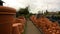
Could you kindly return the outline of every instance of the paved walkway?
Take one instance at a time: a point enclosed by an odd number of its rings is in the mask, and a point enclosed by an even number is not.
[[[27,24],[25,34],[41,34],[41,33],[31,21],[27,21]]]

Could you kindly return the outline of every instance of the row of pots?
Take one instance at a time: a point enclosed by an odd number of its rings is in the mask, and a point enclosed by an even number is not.
[[[26,22],[25,18],[22,16],[24,18],[20,19],[22,17],[16,18],[14,25],[13,23],[13,27],[12,34],[22,34],[24,31],[25,22]]]
[[[41,29],[44,34],[60,34],[60,27],[58,23],[59,22],[53,22],[51,21],[47,18],[43,16],[41,16],[38,20],[34,15],[30,17],[30,18],[37,27]]]

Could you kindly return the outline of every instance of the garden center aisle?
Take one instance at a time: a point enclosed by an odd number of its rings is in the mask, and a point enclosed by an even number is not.
[[[41,33],[32,22],[28,20],[26,26],[25,34],[41,34]]]

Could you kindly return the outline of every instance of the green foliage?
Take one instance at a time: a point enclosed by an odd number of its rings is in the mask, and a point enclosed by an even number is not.
[[[24,8],[22,8],[17,12],[16,13],[16,17],[21,16],[25,16],[25,18],[28,13],[29,15],[28,7]]]
[[[46,10],[45,15],[49,14],[48,13],[48,10]]]
[[[32,13],[29,13],[29,12],[28,8],[30,7],[25,7],[27,8],[22,8],[17,12],[16,13],[16,17],[21,16],[26,16],[24,17],[29,18],[30,15],[31,17]]]
[[[20,15],[24,15],[22,14],[26,15],[29,14],[28,7],[24,8],[26,9],[21,8],[18,12]]]

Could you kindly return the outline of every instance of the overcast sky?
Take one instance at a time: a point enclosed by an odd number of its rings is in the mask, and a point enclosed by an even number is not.
[[[59,12],[60,8],[60,0],[2,0],[5,2],[4,5],[5,6],[7,6],[15,8],[18,10],[20,8],[24,8],[29,5],[30,12],[37,13],[37,11],[41,10],[45,11],[46,9],[50,11],[57,11],[58,10]]]

